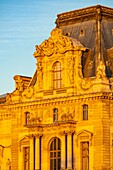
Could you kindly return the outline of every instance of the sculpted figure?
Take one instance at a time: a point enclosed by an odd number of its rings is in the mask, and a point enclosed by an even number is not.
[[[100,79],[101,78],[105,78],[106,74],[105,76],[105,66],[101,60],[100,63],[97,68],[97,71],[96,78]]]
[[[43,71],[42,62],[40,60],[38,63],[38,73],[37,71],[38,77],[38,86],[40,90],[42,88],[43,76]]]
[[[68,64],[69,69],[69,73],[70,83],[74,83],[74,69],[75,59],[72,55],[69,59]]]
[[[9,158],[6,163],[6,170],[11,170],[11,162]]]

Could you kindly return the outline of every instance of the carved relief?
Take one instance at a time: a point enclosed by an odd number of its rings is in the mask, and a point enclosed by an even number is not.
[[[40,111],[40,114],[38,111],[38,113],[32,111],[31,113],[30,111],[30,113],[29,125],[37,125],[41,123],[43,119],[42,120],[43,114],[44,113]]]
[[[41,49],[37,44],[36,47],[35,45],[36,51],[35,50],[34,54],[35,59],[36,57],[40,57],[43,53]]]
[[[44,122],[50,122],[51,119],[49,118],[51,118],[53,114],[50,112],[53,112],[49,109],[45,110],[44,118]]]
[[[75,47],[74,46],[72,40],[68,37],[63,35],[61,30],[57,28],[56,28],[52,30],[51,35],[49,39],[44,41],[40,46],[36,46],[36,50],[34,54],[34,56],[35,58],[41,56],[43,56],[44,55],[49,57],[50,56],[53,54],[57,54],[58,53],[62,54],[66,52],[67,51],[74,50]],[[81,45],[83,48],[82,44]]]
[[[7,159],[6,166],[6,170],[11,170],[11,160],[9,159]]]
[[[75,110],[73,108],[71,111],[71,108],[69,112],[68,110],[68,112],[61,115],[61,119],[62,121],[66,121],[73,120],[75,116]]]
[[[27,90],[26,88],[22,94],[22,95],[25,99],[27,96],[27,98],[31,98],[33,96],[34,92],[34,87],[31,86],[27,88]]]
[[[89,78],[85,78],[81,80],[80,85],[83,90],[87,90],[91,87],[92,83],[91,79]]]
[[[72,56],[69,58],[68,65],[68,72],[70,73],[68,73],[71,85],[72,84],[74,83],[74,68],[75,62],[75,58],[76,57]]]
[[[42,89],[43,81],[43,70],[42,61],[40,60],[38,60],[37,68],[37,72],[38,82],[38,88],[41,89]]]
[[[31,125],[36,125],[42,122],[42,118],[37,116],[38,117],[34,117],[30,118],[29,123]]]
[[[6,101],[8,104],[12,101],[11,96],[11,94],[9,92],[6,97]]]

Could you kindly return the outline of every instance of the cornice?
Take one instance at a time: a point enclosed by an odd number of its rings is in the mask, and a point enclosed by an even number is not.
[[[67,127],[67,123],[69,125],[70,124],[71,125],[75,125],[76,123],[76,121],[71,121],[73,120],[69,121],[58,121],[53,123],[47,124],[39,124],[31,125],[33,124],[25,125],[25,127],[30,128],[38,127],[39,128],[53,127],[63,126],[61,125],[66,125]]]
[[[100,5],[94,6],[93,6],[85,8],[80,9],[67,12],[62,13],[57,15],[56,23],[57,27],[61,27],[60,26],[70,23],[69,24],[71,23],[70,20],[71,22],[72,20],[72,24],[74,20],[74,24],[78,19],[79,21],[84,19],[89,20],[90,17],[90,21],[92,17],[93,18],[98,19],[100,17],[97,17],[98,15],[103,16],[108,16],[106,17],[110,16],[108,17],[113,18],[113,8],[106,7]]]
[[[58,105],[67,104],[71,104],[77,102],[82,102],[94,100],[113,100],[113,93],[109,92],[99,92],[95,93],[88,93],[75,95],[69,96],[58,97],[48,98],[32,101],[23,102],[19,103],[14,103],[13,105],[13,103],[9,105],[5,105],[5,108],[17,110],[20,109],[26,109],[31,108],[31,109],[35,107],[37,108],[42,107],[53,106],[53,107]]]

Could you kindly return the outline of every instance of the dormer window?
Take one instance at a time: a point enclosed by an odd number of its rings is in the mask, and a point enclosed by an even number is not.
[[[58,120],[58,108],[54,108],[53,111],[53,122],[59,121]]]
[[[80,36],[84,36],[85,32],[82,28],[80,31]]]
[[[70,32],[68,32],[67,31],[66,36],[70,36]]]
[[[85,104],[83,106],[83,120],[88,120],[88,106],[89,105]]]
[[[61,63],[58,61],[54,63],[53,66],[53,88],[56,89],[63,87],[62,86],[62,70]]]

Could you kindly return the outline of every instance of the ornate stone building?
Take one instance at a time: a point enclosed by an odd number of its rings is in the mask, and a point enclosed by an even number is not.
[[[95,6],[59,14],[56,20],[56,28],[52,30],[49,38],[40,45],[36,45],[36,50],[33,55],[36,59],[36,71],[32,78],[19,75],[14,76],[15,84],[15,89],[12,93],[8,93],[0,96],[0,166],[1,170],[84,170],[113,170],[113,87],[113,9],[101,6]]]

